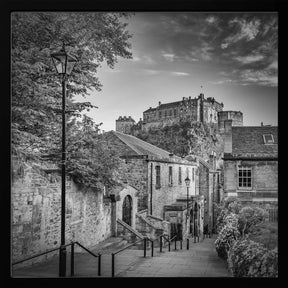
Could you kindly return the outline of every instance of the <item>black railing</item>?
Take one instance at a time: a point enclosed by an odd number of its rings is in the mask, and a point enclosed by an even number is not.
[[[129,248],[142,241],[144,241],[144,245],[143,249],[144,255],[144,259],[146,256],[147,244],[147,240],[151,242],[151,255],[153,258],[154,254],[154,241],[148,238],[149,237],[144,237],[144,239],[140,239],[119,250],[111,254],[112,258],[112,277],[115,277],[115,255]]]
[[[65,247],[71,246],[71,250],[70,267],[70,274],[72,278],[74,275],[74,248],[75,244],[76,244],[93,256],[96,257],[98,257],[98,276],[101,276],[101,255],[99,252],[97,255],[92,252],[85,247],[81,244],[78,242],[76,241],[56,248],[50,249],[44,252],[36,254],[30,257],[20,260],[13,262],[12,265],[13,266],[17,264],[22,263],[41,256],[45,255],[50,253],[64,248]]]
[[[160,252],[163,252],[163,247],[165,243],[165,241],[168,242],[168,251],[171,251],[171,243],[174,239],[175,246],[175,250],[177,250],[177,241],[181,242],[180,243],[180,248],[182,251],[183,247],[183,240],[181,239],[182,240],[177,240],[177,235],[176,235],[170,239],[165,236],[166,235],[161,235],[160,238]],[[188,251],[189,249],[189,240],[190,239],[186,238],[187,243],[186,247]]]
[[[151,256],[153,257],[153,241],[146,237],[143,238],[145,239],[140,239],[119,250],[111,254],[112,258],[112,277],[116,276],[115,275],[115,255],[129,248],[142,241],[144,241],[144,257],[146,257],[147,241],[148,240],[152,242]]]

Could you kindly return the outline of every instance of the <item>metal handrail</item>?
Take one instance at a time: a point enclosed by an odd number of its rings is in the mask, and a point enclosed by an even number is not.
[[[98,257],[102,255],[99,253],[98,254],[98,255],[95,254],[82,245],[77,241],[73,242],[78,245],[90,254],[95,257]]]
[[[115,255],[125,250],[139,242],[144,240],[145,238],[144,239],[140,239],[134,242],[119,250],[113,253],[111,253]]]
[[[112,259],[112,277],[116,276],[115,275],[115,255],[121,252],[138,243],[139,242],[144,241],[144,257],[146,257],[146,249],[147,245],[146,243],[148,239],[150,241],[152,245],[151,248],[152,248],[151,253],[152,258],[153,256],[153,240],[146,236],[145,235],[143,239],[140,239],[134,242],[119,250],[115,252],[111,253]]]
[[[65,247],[72,245],[72,243],[68,243],[70,244],[63,245],[61,248],[61,246],[56,248],[51,249],[41,253],[39,253],[33,256],[31,256],[27,258],[20,260],[16,261],[13,263],[11,264],[14,265],[30,260],[41,256],[52,252],[56,251],[60,249],[64,246]]]
[[[76,244],[93,256],[97,258],[98,256],[98,276],[101,276],[101,255],[99,252],[98,255],[97,255],[92,252],[77,241],[73,241],[69,243],[59,247],[51,249],[41,253],[39,253],[35,255],[12,263],[12,265],[14,265],[27,261],[46,254],[62,249],[65,247],[71,246],[71,263],[70,267],[71,273],[71,277],[74,276],[74,245]]]

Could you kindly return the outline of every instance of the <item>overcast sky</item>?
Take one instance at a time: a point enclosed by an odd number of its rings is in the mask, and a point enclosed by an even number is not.
[[[243,111],[244,126],[259,126],[261,121],[265,124],[277,125],[278,113],[278,18],[276,13],[203,13],[175,12],[164,13],[154,12],[143,12],[134,14],[129,20],[128,30],[134,35],[131,40],[133,59],[120,59],[113,70],[103,64],[99,71],[98,76],[103,86],[101,92],[93,92],[84,101],[90,101],[99,108],[86,113],[98,123],[103,122],[102,129],[106,131],[115,130],[115,120],[120,116],[131,116],[136,121],[143,117],[143,112],[150,107],[156,107],[159,101],[166,103],[180,100],[184,97],[196,97],[202,92],[205,97],[214,97],[216,101],[224,103],[224,110]]]

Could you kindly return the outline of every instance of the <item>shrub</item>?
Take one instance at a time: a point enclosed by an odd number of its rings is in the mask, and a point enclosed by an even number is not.
[[[224,225],[220,232],[219,233],[215,243],[216,250],[218,254],[218,256],[226,260],[228,255],[228,252],[230,248],[234,241],[238,239],[240,235],[238,228],[238,218],[236,214],[228,214],[224,219]]]
[[[258,207],[246,206],[239,211],[239,229],[242,235],[246,234],[253,231],[253,230],[257,224],[263,222],[265,219],[266,213],[264,209]]]
[[[218,234],[227,222],[225,219],[229,214],[238,214],[242,206],[237,199],[238,198],[232,197],[228,197],[224,199],[220,205],[217,205],[218,213],[218,215],[216,223],[216,230]]]
[[[249,239],[259,243],[263,244],[266,248],[271,250],[276,248],[278,245],[278,223],[272,222],[262,222],[258,224],[257,224],[251,233],[249,233]]]
[[[248,239],[238,239],[232,244],[231,248],[228,253],[228,258],[227,260],[229,269],[232,273],[234,277],[278,277],[278,254],[276,249],[271,251],[267,249],[261,244],[255,242]]]

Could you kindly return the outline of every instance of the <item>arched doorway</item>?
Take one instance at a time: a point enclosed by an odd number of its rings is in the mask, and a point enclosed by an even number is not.
[[[129,225],[132,226],[132,199],[130,195],[127,195],[124,199],[123,203],[122,214],[122,220]]]
[[[198,206],[197,203],[195,203],[194,208],[194,218],[193,216],[194,224],[194,236],[198,237],[199,236],[198,233],[198,217],[199,219],[198,214],[199,214],[198,210]]]

